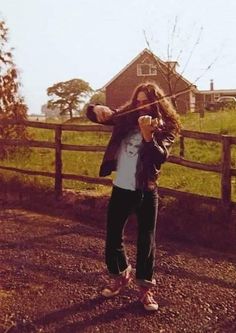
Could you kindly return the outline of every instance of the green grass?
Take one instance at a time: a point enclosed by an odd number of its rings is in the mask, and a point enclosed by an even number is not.
[[[160,179],[158,184],[163,187],[171,188],[187,192],[209,196],[220,197],[220,175],[215,173],[198,170],[192,169],[169,163],[165,163],[162,167]]]
[[[211,112],[206,112],[203,118],[200,117],[198,113],[191,113],[181,118],[183,125],[184,129],[192,130],[196,131],[207,132],[213,133],[222,134],[236,135],[236,110],[229,110],[231,111],[223,110],[225,111]]]
[[[165,163],[162,168],[161,175],[159,182],[160,186],[178,189],[189,192],[211,196],[220,197],[220,175],[210,172],[201,171],[183,167],[169,163]],[[199,114],[194,113],[182,116],[181,118],[184,129],[206,132],[234,135],[236,136],[236,111],[221,111],[219,112],[206,112],[204,118],[200,118]],[[27,153],[20,151],[13,157],[1,161],[1,165],[10,166],[25,169],[54,172],[54,151],[50,149],[34,148]],[[95,177],[97,177],[103,154],[104,153],[80,152],[73,152],[63,151],[63,172]],[[185,158],[189,160],[216,165],[221,163],[221,144],[202,140],[185,139]],[[62,140],[63,143],[83,145],[106,145],[110,137],[110,133],[72,132],[68,131],[63,133]],[[32,184],[33,186],[52,189],[54,185],[53,179],[37,176],[27,176],[20,174],[8,172],[1,170],[2,177],[9,179],[15,176],[22,183]],[[92,184],[87,184],[76,181],[63,181],[63,187],[78,190],[94,190],[104,193],[110,190],[103,186]],[[28,129],[35,140],[50,141],[54,141],[54,131],[41,129]],[[178,139],[173,146],[172,151],[172,155],[179,155],[179,144]],[[232,147],[232,166],[236,167],[236,147]],[[235,184],[233,179],[232,184],[233,197],[236,196]]]

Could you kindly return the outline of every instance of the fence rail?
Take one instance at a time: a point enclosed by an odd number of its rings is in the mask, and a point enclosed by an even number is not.
[[[217,173],[221,175],[221,198],[209,197],[167,188],[159,187],[159,192],[164,195],[174,196],[183,198],[191,196],[202,201],[212,203],[218,203],[222,204],[224,208],[228,209],[234,205],[236,208],[236,203],[232,201],[231,194],[231,177],[236,175],[236,169],[231,168],[231,145],[236,144],[236,137],[226,135],[222,135],[210,133],[205,133],[194,131],[182,130],[179,142],[179,146],[180,156],[171,155],[168,160],[171,163],[177,164],[185,167]],[[21,122],[9,121],[2,121],[1,124],[12,125],[23,125],[27,127],[54,130],[54,142],[50,142],[34,140],[22,140],[0,139],[0,145],[9,145],[29,147],[54,149],[55,153],[55,172],[46,172],[42,171],[26,170],[14,167],[0,166],[0,169],[30,175],[34,175],[50,177],[54,178],[55,182],[55,193],[58,198],[61,195],[63,187],[63,179],[73,180],[110,186],[112,183],[111,179],[98,178],[72,174],[62,173],[62,167],[63,163],[62,158],[62,151],[76,151],[99,152],[105,151],[105,146],[72,145],[62,143],[62,135],[63,131],[89,132],[111,132],[112,128],[108,126],[98,125],[81,125],[53,124],[28,121]],[[218,165],[212,165],[188,160],[184,158],[185,152],[185,138],[190,138],[196,140],[205,140],[221,143],[221,163]]]

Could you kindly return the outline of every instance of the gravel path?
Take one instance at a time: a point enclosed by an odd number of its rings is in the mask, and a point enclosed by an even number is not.
[[[158,312],[149,314],[144,311],[137,300],[137,288],[134,282],[122,295],[112,299],[105,299],[99,294],[104,282],[105,267],[103,262],[104,226],[101,222],[85,222],[75,219],[32,212],[18,208],[2,207],[0,214],[0,332],[9,333],[39,332],[46,333],[101,332],[108,333],[119,332],[154,333],[187,332],[191,333],[212,332],[236,332],[236,255],[226,254],[198,247],[192,247],[180,243],[162,242],[157,245],[157,286],[155,293],[160,307]],[[128,254],[132,265],[135,266],[135,228],[130,224],[127,229],[126,238]]]

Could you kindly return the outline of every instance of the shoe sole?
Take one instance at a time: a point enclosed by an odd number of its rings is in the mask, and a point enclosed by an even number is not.
[[[157,311],[159,307],[158,306],[155,308],[151,308],[146,305],[143,304],[145,310],[150,312],[153,311]]]

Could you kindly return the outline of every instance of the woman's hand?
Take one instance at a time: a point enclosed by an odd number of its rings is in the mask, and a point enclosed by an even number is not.
[[[152,139],[152,134],[155,128],[158,127],[158,123],[159,123],[157,118],[154,119],[153,120],[151,116],[145,115],[147,116],[142,116],[138,118],[138,121],[141,132],[143,137],[146,142],[150,142]]]
[[[96,115],[97,121],[102,123],[107,121],[111,118],[114,113],[109,107],[100,105],[96,105],[95,107],[94,105],[94,112]]]

